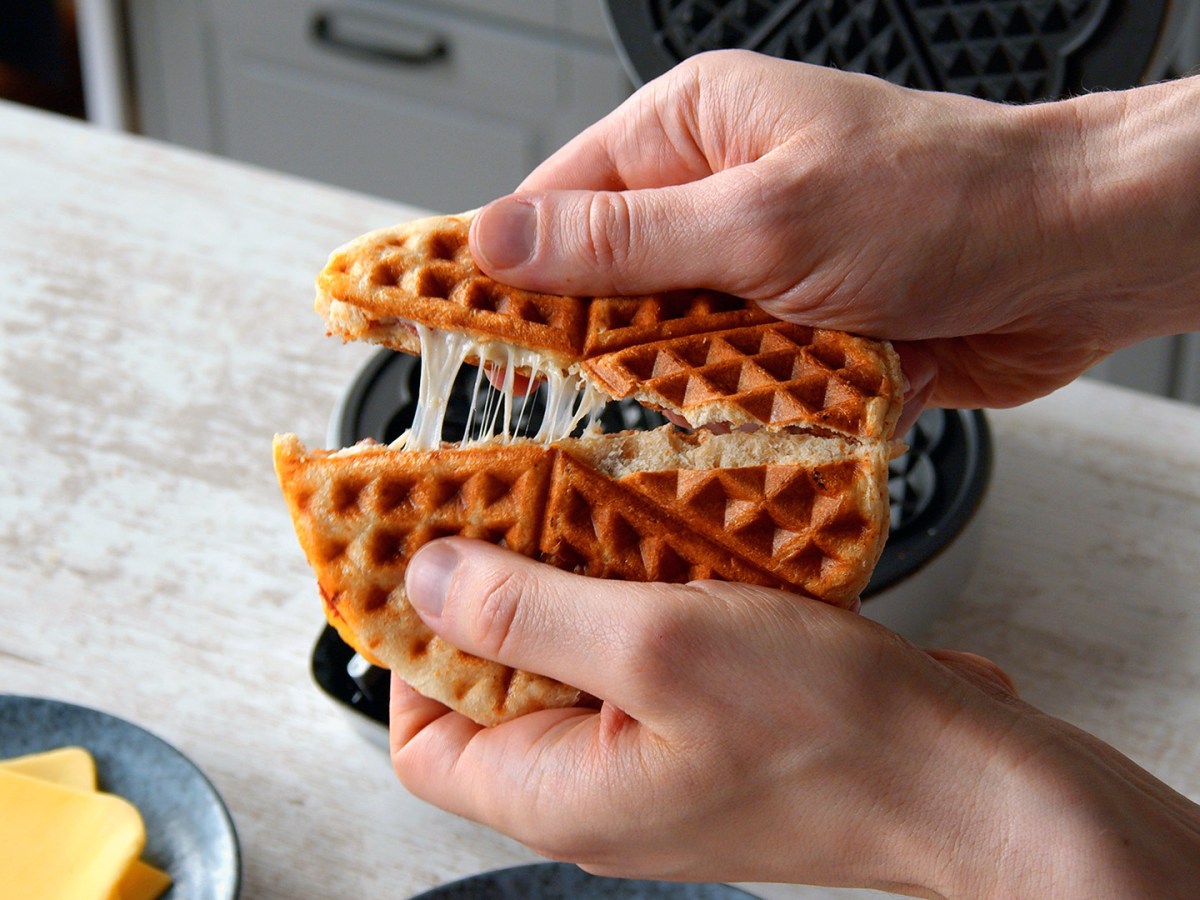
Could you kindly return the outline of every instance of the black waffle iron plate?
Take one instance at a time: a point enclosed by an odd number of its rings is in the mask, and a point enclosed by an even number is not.
[[[919,638],[960,590],[974,562],[979,511],[987,489],[991,466],[991,443],[986,421],[981,412],[928,410],[906,437],[910,450],[891,464],[889,487],[892,516],[890,537],[862,601],[864,614],[909,637]],[[385,350],[375,355],[361,371],[332,415],[327,442],[330,447],[347,447],[367,437],[386,443],[396,439],[411,423],[420,369],[420,358]],[[388,674],[364,661],[327,625],[318,638],[312,657],[313,677],[324,691],[371,723],[368,733],[380,740],[385,736],[373,723],[387,723]],[[443,436],[449,441],[461,440],[473,401],[474,369],[464,366],[452,391]],[[610,404],[600,419],[605,432],[659,427],[666,421],[658,414],[628,401]],[[536,425],[540,418],[540,392],[527,399],[534,406],[524,417]]]
[[[910,87],[960,93],[1005,102],[1027,102],[1103,88],[1123,88],[1166,75],[1180,49],[1175,46],[1196,10],[1185,0],[606,0],[611,30],[631,77],[646,82],[689,56],[709,50],[743,48],[783,58],[875,75]]]

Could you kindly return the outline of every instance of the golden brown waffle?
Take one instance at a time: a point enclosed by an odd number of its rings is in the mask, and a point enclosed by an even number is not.
[[[426,628],[408,602],[404,590],[404,572],[411,554],[430,539],[457,534],[500,542],[525,555],[535,554],[540,534],[537,518],[528,512],[544,504],[552,461],[536,447],[503,447],[471,453],[473,471],[452,454],[423,455],[387,453],[380,448],[354,455],[307,452],[293,434],[275,439],[275,467],[302,547],[316,574],[327,618],[346,642],[374,664],[392,669],[414,688],[486,724],[541,708],[576,705],[581,693],[544,677],[512,670],[459,651]]]
[[[779,587],[848,607],[864,587],[885,541],[887,516],[887,447],[818,438],[786,439],[774,434],[675,435],[664,431],[566,440],[549,447],[528,443],[415,453],[368,445],[341,452],[306,451],[293,434],[275,439],[275,465],[300,541],[317,576],[328,617],[346,640],[369,660],[392,669],[421,692],[487,725],[537,709],[575,705],[585,698],[573,687],[464,654],[431,633],[411,609],[404,594],[404,571],[413,552],[431,539],[452,534],[481,538],[565,569],[603,578],[681,582],[711,577]]]
[[[801,427],[875,440],[889,439],[902,407],[903,393],[898,360],[889,345],[843,333],[782,323],[743,300],[711,291],[689,291],[620,298],[575,298],[535,293],[499,284],[477,269],[466,246],[471,213],[424,219],[367,234],[336,251],[319,277],[316,305],[331,332],[346,340],[363,339],[408,352],[420,352],[413,323],[533,350],[565,369],[582,363],[584,377],[615,398],[633,397],[647,405],[681,413],[693,427],[712,422]]]
[[[424,219],[370,233],[335,251],[318,277],[316,307],[325,319],[330,332],[348,340],[367,340],[409,352],[417,352],[416,335],[404,325],[414,323],[535,350],[564,365],[577,359],[584,341],[587,310],[577,299],[515,290],[491,280],[474,265],[466,241],[471,214]]]
[[[892,433],[902,405],[898,361],[887,346],[842,333],[776,321],[640,344],[585,361],[584,371],[609,394],[617,398],[633,398],[645,405],[679,413],[694,427],[716,422],[738,425],[815,428],[860,439],[884,439]]]

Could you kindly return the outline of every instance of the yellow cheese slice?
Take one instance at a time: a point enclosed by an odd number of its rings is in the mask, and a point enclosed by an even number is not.
[[[69,746],[0,761],[0,770],[7,770],[85,791],[95,791],[97,786],[95,761],[90,752],[79,746]]]
[[[5,900],[108,900],[131,864],[139,858],[146,836],[142,819],[135,806],[115,795],[74,789],[11,771],[0,771],[0,872],[4,872]]]
[[[116,889],[112,894],[110,900],[157,900],[172,883],[171,877],[165,872],[140,860],[135,860],[125,873]]]
[[[83,747],[69,746],[0,761],[0,771],[12,771],[82,791],[95,791],[97,787],[95,761],[90,752]],[[134,860],[111,893],[110,900],[156,900],[172,883],[171,877],[165,872],[141,860]]]

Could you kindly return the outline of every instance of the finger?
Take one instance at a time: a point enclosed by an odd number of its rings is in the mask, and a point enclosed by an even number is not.
[[[664,409],[659,411],[669,422],[681,428],[690,429],[690,425],[682,415],[669,409]]]
[[[394,770],[401,781],[410,791],[432,801],[431,786],[448,777],[473,738],[485,729],[437,701],[423,696],[393,673],[389,705],[389,732],[390,754]]]
[[[901,362],[901,368],[907,383],[903,408],[895,430],[896,437],[901,438],[909,432],[930,400],[936,386],[937,366],[934,357],[915,343],[895,342],[894,346]]]
[[[433,630],[461,650],[517,668],[548,675],[622,707],[639,720],[652,710],[657,698],[647,696],[646,684],[656,682],[655,668],[664,666],[673,640],[680,646],[705,637],[704,615],[714,599],[708,592],[688,586],[599,580],[562,571],[487,543],[448,537],[426,545],[413,556],[406,573],[406,590],[414,609]],[[680,635],[688,627],[698,634]]]
[[[470,228],[471,251],[479,266],[497,280],[535,291],[583,296],[630,295],[685,288],[707,288],[745,296],[760,273],[771,268],[766,261],[773,251],[761,218],[766,213],[749,200],[758,193],[746,187],[750,166],[726,170],[689,184],[624,191],[567,190],[512,195],[485,206],[475,217]]]
[[[904,438],[916,424],[921,414],[929,404],[935,388],[935,382],[930,381],[917,391],[911,392],[906,396],[903,407],[894,432],[895,437],[899,439]]]
[[[925,651],[929,656],[954,672],[965,680],[989,694],[1000,699],[1012,699],[1019,696],[1019,692],[1011,676],[992,660],[970,652],[933,648]]]
[[[516,396],[524,396],[537,388],[540,381],[536,383],[527,375],[515,370],[512,374],[511,388]],[[484,372],[491,386],[497,390],[505,390],[505,381],[508,373],[505,368],[488,363],[484,368]]]
[[[437,701],[422,696],[397,676],[392,675],[389,708],[389,737],[391,762],[398,778],[412,793],[434,802],[431,787],[440,780],[447,780],[473,738],[485,729]]]
[[[566,190],[615,191],[661,187],[687,183],[711,174],[712,170],[702,155],[680,151],[653,125],[643,128],[618,119],[616,112],[571,140],[532,171],[518,186],[516,193],[521,194]]]
[[[516,193],[523,193],[570,189],[579,190],[621,190],[629,187],[622,178],[611,148],[611,132],[616,126],[618,110],[585,130],[561,147],[533,170],[519,185]]]
[[[561,190],[626,190],[681,184],[712,174],[713,168],[695,133],[694,95],[681,72],[671,72],[649,83],[637,91],[616,109],[569,141],[532,171],[517,189],[521,193]]]
[[[394,679],[392,692],[391,761],[398,779],[413,795],[458,815],[478,821],[521,839],[531,823],[518,818],[537,800],[537,777],[545,771],[570,771],[579,758],[576,751],[591,745],[600,727],[601,715],[593,710],[550,710],[534,713],[493,728],[485,728],[416,694],[399,679]],[[532,768],[534,759],[538,761],[536,772]],[[430,703],[441,708],[436,713]]]
[[[389,706],[389,733],[392,755],[409,743],[411,739],[433,723],[444,717],[452,714],[450,709],[437,701],[423,696],[394,673],[391,677],[391,688]]]

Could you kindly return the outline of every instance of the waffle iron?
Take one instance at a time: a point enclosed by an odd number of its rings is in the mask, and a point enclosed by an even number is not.
[[[1198,0],[606,0],[610,29],[630,77],[637,83],[647,82],[695,53],[726,48],[743,48],[783,58],[875,75],[910,87],[959,93],[1006,102],[1038,101],[1104,88],[1119,89],[1180,74],[1196,64],[1200,7]]]
[[[987,421],[980,411],[927,410],[906,437],[910,450],[891,464],[889,484],[892,517],[890,538],[863,597],[863,613],[896,631],[918,640],[961,588],[975,558],[979,515],[990,477],[992,453]],[[412,421],[420,372],[420,357],[383,350],[374,355],[360,371],[333,412],[326,441],[329,447],[347,447],[367,437],[388,444],[403,432]],[[386,741],[387,710],[389,675],[357,655],[330,626],[323,627],[310,660],[314,678],[322,690],[352,713],[352,720],[375,742]],[[474,367],[463,365],[451,393],[443,435],[448,442],[461,440],[473,402],[481,406],[486,398],[473,396]],[[667,422],[662,416],[631,401],[609,403],[599,421],[604,432],[655,428]],[[523,401],[532,406],[523,417],[534,431],[540,421],[541,391]]]

